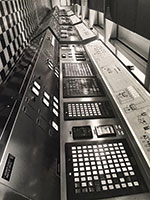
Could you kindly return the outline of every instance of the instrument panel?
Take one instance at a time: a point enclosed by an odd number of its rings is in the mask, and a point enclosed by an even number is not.
[[[102,45],[98,45],[99,39],[95,41],[85,45],[62,45],[60,49],[60,66],[61,72],[60,93],[60,97],[63,104],[61,108],[61,116],[62,120],[61,127],[62,133],[60,150],[66,154],[61,154],[61,162],[64,167],[61,175],[62,179],[61,184],[62,188],[61,195],[64,199],[109,199],[113,197],[119,200],[122,196],[126,199],[130,197],[130,199],[145,199],[149,198],[149,179],[146,178],[141,161],[143,155],[140,151],[140,155],[136,154],[137,149],[136,142],[132,142],[130,135],[132,136],[132,130],[129,130],[125,124],[124,120],[121,119],[117,107],[111,99],[116,97],[116,103],[122,105],[125,113],[129,113],[136,109],[135,105],[131,103],[134,99],[137,107],[146,101],[135,86],[123,78],[124,73],[117,62],[113,62],[113,56],[107,54],[107,48],[103,48]],[[97,92],[96,87],[88,80],[98,80],[97,85],[100,91],[100,87],[105,95],[94,94],[93,91]],[[80,36],[84,38],[88,35],[85,29],[79,25],[77,25]],[[145,121],[149,123],[148,116],[142,113],[137,119],[144,124]],[[148,148],[149,138],[147,133],[141,139]],[[84,60],[77,60],[76,55],[80,57],[84,56]],[[108,90],[115,93],[111,98]],[[149,130],[147,125],[145,132]],[[133,116],[132,121],[136,120]],[[108,79],[105,85],[105,79]],[[149,170],[147,165],[146,170]],[[66,185],[63,184],[65,180]]]
[[[52,197],[55,200],[82,200],[109,199],[114,198],[117,200],[123,199],[125,200],[129,199],[146,200],[150,199],[150,109],[150,96],[145,90],[129,73],[100,40],[97,40],[97,36],[69,9],[61,10],[56,6],[53,11],[46,29],[44,29],[42,35],[32,45],[34,50],[32,62],[26,67],[19,65],[14,74],[4,89],[0,94],[0,104],[1,110],[0,117],[1,121],[0,128],[0,134],[1,142],[0,147],[1,153],[0,184],[7,186],[7,191],[13,190],[14,194],[17,192],[22,199],[26,199],[39,200],[43,199],[47,200]],[[11,88],[16,88],[12,92]]]
[[[16,71],[21,73],[16,73],[16,78],[12,74],[13,79],[8,79],[8,81],[4,88],[9,89],[8,85],[10,85],[16,96],[15,103],[12,108],[11,112],[4,113],[8,115],[7,117],[8,129],[6,123],[3,129],[3,135],[0,143],[5,142],[5,146],[3,146],[1,154],[0,183],[5,186],[4,194],[4,198],[1,196],[2,199],[21,199],[20,195],[27,199],[43,199],[43,195],[46,200],[55,193],[53,198],[58,200],[60,195],[59,177],[57,173],[57,163],[59,159],[59,131],[60,127],[59,98],[59,79],[58,56],[58,42],[48,28],[43,34],[39,36],[39,40],[36,40],[36,45],[31,45],[30,49],[27,51],[27,55],[19,65],[21,66]],[[29,55],[31,56],[33,49],[36,53],[34,60],[30,60]],[[18,84],[18,88],[14,87],[13,83],[10,81],[14,80]],[[30,61],[25,66],[21,63],[26,60]],[[9,187],[12,191],[10,196],[8,195]],[[46,187],[52,185],[54,185],[47,190]],[[18,198],[15,194],[17,190]]]
[[[143,112],[147,117],[149,114],[149,95],[145,89],[137,82],[134,79],[129,73],[119,62],[114,56],[111,56],[111,54],[107,48],[99,41],[98,41],[87,45],[86,47],[87,51],[91,53],[92,58],[96,61],[97,68],[102,77],[104,82],[107,86],[112,95],[115,100],[118,107],[119,108],[130,125],[133,137],[134,137],[138,145],[142,152],[149,167],[150,167],[150,161],[149,146],[145,145],[143,142],[143,136],[146,134],[149,139],[148,135],[149,129],[147,131],[143,128],[148,124],[146,123],[141,123],[139,119]]]
[[[103,142],[98,141],[94,142],[86,142],[70,143],[66,143],[65,149],[66,147],[67,179],[67,196],[69,200],[74,199],[99,199],[135,194],[143,192],[148,192],[147,187],[143,179],[134,157],[128,144],[124,139],[117,140],[113,139],[114,140],[107,140]]]

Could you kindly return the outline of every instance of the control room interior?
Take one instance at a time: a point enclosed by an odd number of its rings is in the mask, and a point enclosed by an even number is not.
[[[150,0],[0,0],[0,200],[114,200],[150,200],[150,25]]]

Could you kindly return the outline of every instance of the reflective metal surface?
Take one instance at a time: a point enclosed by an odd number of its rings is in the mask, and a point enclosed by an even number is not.
[[[55,199],[59,199],[59,166],[59,111],[57,107],[59,102],[58,80],[59,74],[58,64],[57,53],[58,43],[49,30],[48,30],[44,39],[38,58],[26,83],[23,99],[20,103],[19,109],[15,117],[13,124],[2,158],[0,171],[1,175],[0,182],[10,188],[11,188],[22,195],[28,197],[29,199],[46,200],[52,197]],[[5,199],[9,199],[10,197],[7,193]],[[14,192],[14,198],[16,195]]]

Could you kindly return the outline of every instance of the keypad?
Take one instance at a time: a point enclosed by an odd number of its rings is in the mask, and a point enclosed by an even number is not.
[[[88,197],[88,199],[100,198],[104,198],[116,196],[125,195],[143,192],[147,190],[146,186],[133,155],[130,149],[128,144],[125,139],[119,139],[115,140],[108,140],[103,142],[97,141],[98,142],[71,143],[66,144],[66,149],[67,171],[67,184],[68,198],[69,200],[76,199],[78,194],[78,199],[82,199]]]
[[[84,119],[108,118],[110,118],[114,117],[113,111],[112,110],[108,101],[103,101],[99,102],[79,102],[81,103],[75,102],[70,102],[64,103],[64,116],[65,120],[69,120],[76,119],[76,120],[81,119],[83,120]]]
[[[89,77],[94,76],[89,65],[89,63],[64,63],[62,64],[63,72],[63,76],[66,77]]]
[[[64,97],[68,98],[73,97],[85,97],[100,96],[104,96],[104,92],[103,92],[102,88],[99,87],[96,79],[94,78],[64,78],[63,81],[63,91]]]

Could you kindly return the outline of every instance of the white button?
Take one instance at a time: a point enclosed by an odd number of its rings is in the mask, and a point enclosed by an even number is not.
[[[47,92],[44,92],[44,96],[49,100],[50,100],[50,97]]]
[[[114,178],[117,178],[117,175],[116,174],[112,174],[113,179]]]
[[[84,171],[84,167],[80,167],[80,171]]]
[[[125,182],[125,179],[124,178],[120,178],[120,182]]]
[[[39,90],[40,90],[41,86],[39,84],[39,82],[38,84],[35,80],[34,83],[33,83],[35,87]]]
[[[131,171],[130,174],[132,176],[136,175],[135,174],[134,171]]]
[[[108,173],[106,176],[107,179],[110,179],[111,177]]]
[[[112,182],[111,178],[110,180],[107,180],[108,184],[111,184]]]
[[[82,187],[86,187],[88,185],[86,183],[82,183]]]
[[[77,172],[78,170],[78,168],[74,168],[74,172]]]
[[[111,190],[115,188],[114,187],[113,185],[109,185],[109,189]]]
[[[139,182],[138,181],[134,181],[134,186],[139,186]]]
[[[123,187],[121,188],[126,188],[128,186],[124,183],[120,185]]]
[[[127,183],[129,187],[133,187],[133,186],[132,182],[129,182]]]
[[[87,178],[83,177],[81,179],[82,183],[84,181],[86,181],[86,179]]]
[[[75,178],[75,180],[74,178],[75,182],[79,182],[79,178]]]
[[[74,173],[74,176],[77,177],[79,176],[79,173]]]
[[[39,96],[39,91],[34,87],[32,87],[32,92],[37,96]]]
[[[91,172],[87,172],[87,175],[91,175]]]
[[[108,190],[107,186],[103,186],[102,188],[104,191]]]

